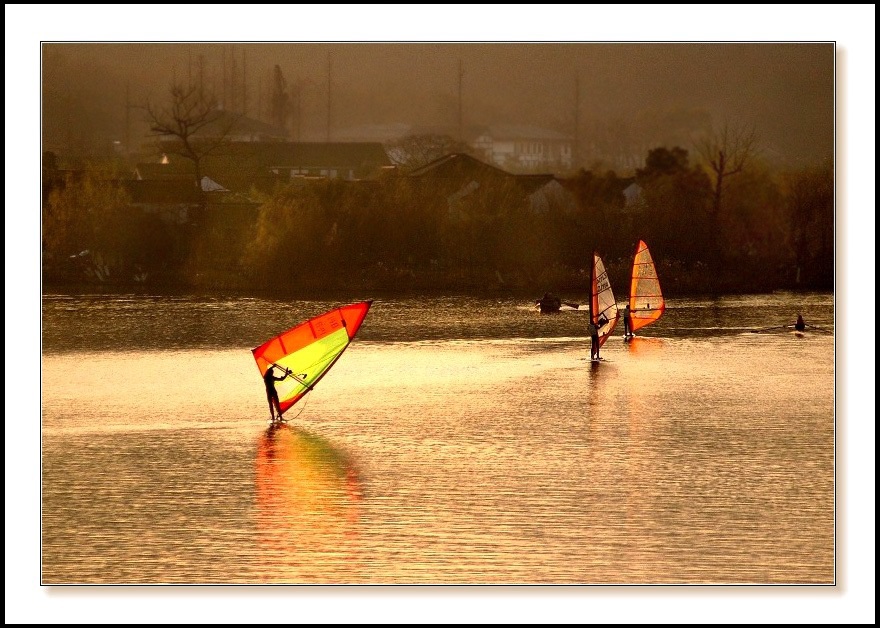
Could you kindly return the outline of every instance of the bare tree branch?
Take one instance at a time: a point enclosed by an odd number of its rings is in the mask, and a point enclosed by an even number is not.
[[[211,93],[204,90],[202,86],[195,84],[186,85],[174,84],[169,89],[169,102],[161,107],[150,102],[144,107],[152,135],[159,138],[172,139],[177,143],[164,146],[167,151],[193,161],[197,186],[201,179],[201,163],[203,158],[228,143],[229,134],[241,116],[227,113],[219,108],[217,98]]]
[[[739,173],[757,153],[757,136],[753,127],[738,126],[725,123],[721,129],[704,138],[698,145],[698,151],[710,167],[717,179]]]
[[[435,134],[422,134],[418,135],[409,135],[389,144],[388,148],[393,160],[406,170],[414,170],[450,153],[469,153],[469,147],[464,143],[458,141],[447,135]]]
[[[719,244],[717,240],[719,221],[721,213],[723,189],[727,178],[741,172],[756,155],[758,151],[757,135],[753,127],[725,123],[721,129],[713,132],[698,143],[697,148],[714,176],[714,197],[710,218],[714,252],[718,254]]]

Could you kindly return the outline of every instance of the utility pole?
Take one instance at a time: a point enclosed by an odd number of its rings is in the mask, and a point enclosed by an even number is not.
[[[237,88],[237,65],[234,50],[234,46],[230,44],[230,51],[229,55],[230,59],[230,79],[229,94],[230,96],[229,111],[235,113],[239,111],[237,104],[238,91]]]
[[[328,51],[328,85],[327,116],[327,131],[326,140],[329,144],[331,138],[332,118],[332,73],[333,72],[332,57]]]
[[[574,138],[572,154],[572,166],[575,167],[580,163],[579,136],[579,115],[580,111],[579,96],[579,75],[576,70],[575,79],[574,119]]]
[[[125,134],[124,138],[126,155],[131,154],[130,137],[130,110],[131,106],[130,99],[130,91],[129,82],[126,80],[125,89]]]
[[[295,141],[301,141],[302,105],[302,91],[304,83],[299,79],[297,79],[294,95],[294,109],[295,131]]]
[[[462,62],[459,58],[458,77],[458,138],[459,142],[463,142],[463,108],[462,97],[463,75]]]
[[[65,109],[66,124],[65,125],[65,135],[66,145],[68,153],[72,153],[72,129],[71,112],[72,104],[70,83],[66,83],[65,88],[66,97],[65,100],[66,104]]]
[[[204,55],[200,54],[197,58],[198,80],[198,86],[200,95],[204,94],[204,78],[205,60]]]

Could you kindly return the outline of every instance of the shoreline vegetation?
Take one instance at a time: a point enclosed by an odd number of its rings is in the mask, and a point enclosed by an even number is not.
[[[547,291],[566,296],[585,293],[589,282],[587,267],[593,250],[602,256],[618,299],[628,293],[636,244],[642,239],[650,245],[665,296],[764,293],[776,290],[834,290],[834,179],[831,161],[792,172],[779,172],[757,162],[725,180],[692,160],[686,149],[653,148],[634,178],[582,170],[567,178],[515,178],[464,155],[450,155],[451,171],[433,176],[410,176],[403,172],[372,180],[299,179],[245,192],[200,192],[193,182],[181,182],[194,195],[186,204],[175,195],[148,200],[132,196],[132,180],[97,170],[46,174],[42,220],[42,277],[44,284],[96,291],[205,292],[291,297],[328,294],[428,294],[521,295],[536,298]]]
[[[387,268],[381,265],[338,280],[314,277],[289,277],[283,282],[259,282],[238,273],[216,271],[199,273],[184,279],[169,274],[156,276],[144,281],[123,280],[109,277],[103,281],[85,281],[75,278],[62,280],[43,279],[42,294],[137,294],[165,296],[192,295],[304,299],[379,297],[430,296],[514,297],[532,301],[548,291],[564,295],[587,295],[588,278],[586,269],[551,269],[531,277],[490,271],[469,273]],[[721,272],[700,263],[689,269],[678,263],[658,263],[658,270],[665,297],[670,298],[770,293],[777,291],[804,292],[833,292],[833,286],[798,284],[784,279],[790,274],[785,268],[769,273],[758,264]],[[617,300],[624,300],[628,295],[632,261],[623,259],[606,264]]]

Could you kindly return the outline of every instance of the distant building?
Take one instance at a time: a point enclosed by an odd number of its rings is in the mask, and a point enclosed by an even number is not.
[[[634,181],[623,190],[624,202],[624,211],[632,213],[641,211],[645,209],[646,202],[644,197],[643,188],[637,183]]]
[[[220,146],[202,158],[200,168],[202,173],[231,191],[248,192],[253,188],[270,192],[275,184],[289,182],[298,178],[317,178],[354,180],[378,178],[383,171],[393,165],[381,143],[366,142],[230,142]],[[193,162],[167,149],[169,171],[193,172]],[[152,164],[154,170],[162,164]]]
[[[373,142],[300,142],[269,146],[266,157],[273,160],[267,165],[272,172],[282,178],[294,178],[299,176],[318,177],[333,179],[353,180],[378,177],[382,169],[393,165],[381,143]]]
[[[221,139],[225,141],[236,142],[283,142],[289,140],[289,133],[287,129],[263,122],[240,114],[235,114],[222,110],[218,110],[212,114],[211,121],[197,130],[192,137],[195,139],[204,141]],[[167,135],[159,137],[160,142],[174,141],[176,136]]]
[[[203,201],[199,191],[193,184],[192,180],[187,178],[139,179],[125,181],[125,186],[131,198],[132,206],[140,210],[145,214],[156,215],[164,224],[175,225],[183,225],[189,223]]]
[[[533,126],[515,125],[500,125],[489,127],[477,135],[471,145],[484,159],[495,165],[513,170],[528,171],[554,169],[552,170],[570,169],[573,163],[572,158],[573,137],[558,132]]]
[[[511,185],[526,198],[532,211],[536,213],[542,213],[557,210],[567,213],[573,211],[576,207],[575,197],[551,174],[517,175],[481,161],[469,155],[453,152],[409,173],[408,178],[432,183],[430,187],[445,195],[450,211],[454,211],[458,203],[484,187],[494,185],[498,186]]]
[[[333,129],[332,135],[332,139],[337,142],[373,142],[384,143],[395,142],[412,133],[412,126],[404,123],[389,123],[387,124],[367,124],[337,129]]]

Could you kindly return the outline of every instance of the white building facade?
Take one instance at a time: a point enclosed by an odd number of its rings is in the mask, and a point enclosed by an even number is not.
[[[573,137],[554,131],[530,126],[507,125],[490,127],[476,137],[472,144],[484,160],[499,167],[522,172],[535,172],[541,170],[566,170],[572,168],[573,158]]]

